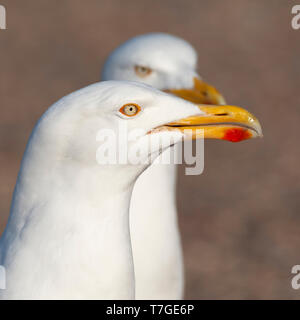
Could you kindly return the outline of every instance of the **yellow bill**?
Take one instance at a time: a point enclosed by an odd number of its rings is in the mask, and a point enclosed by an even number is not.
[[[262,137],[262,130],[259,121],[250,113],[246,110],[239,107],[226,105],[218,106],[212,106],[200,105],[199,108],[202,112],[201,114],[183,119],[163,125],[156,129],[163,130],[179,130],[185,133],[186,138],[197,139],[197,130],[202,129],[204,134],[204,138],[220,139],[235,142],[257,137]]]
[[[190,89],[177,89],[165,90],[166,92],[171,93],[179,97],[196,104],[222,105],[226,104],[224,97],[212,86],[203,81],[198,78],[194,77],[194,87]]]

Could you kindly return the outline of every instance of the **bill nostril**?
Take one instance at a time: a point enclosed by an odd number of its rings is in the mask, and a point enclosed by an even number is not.
[[[208,97],[208,92],[206,91],[202,91],[203,96]]]
[[[220,113],[218,114],[214,114],[217,116],[228,116],[228,113]]]

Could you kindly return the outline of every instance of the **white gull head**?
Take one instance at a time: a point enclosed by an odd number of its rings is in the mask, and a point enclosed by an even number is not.
[[[182,39],[172,35],[161,33],[150,33],[132,38],[113,51],[107,60],[103,68],[102,77],[103,80],[129,80],[143,82],[161,90],[170,89],[191,88],[193,85],[193,78],[198,76],[196,70],[197,58],[197,54],[195,50],[189,43]]]
[[[202,113],[195,105],[142,84],[113,81],[108,81],[88,86],[63,98],[48,109],[38,122],[31,135],[23,158],[14,193],[9,220],[3,235],[0,240],[0,264],[7,269],[7,290],[0,290],[0,298],[11,299],[123,299],[134,298],[134,280],[132,256],[129,231],[129,203],[134,181],[146,166],[134,165],[99,165],[96,160],[96,152],[98,145],[96,138],[98,130],[104,128],[118,131],[119,122],[126,122],[130,128],[144,128],[146,132],[172,121]],[[132,110],[124,110],[124,105],[138,105],[141,109],[132,117]],[[154,134],[164,134],[163,130]]]

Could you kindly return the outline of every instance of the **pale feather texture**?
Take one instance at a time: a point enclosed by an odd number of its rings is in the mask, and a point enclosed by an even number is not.
[[[99,128],[112,129],[117,133],[119,122],[127,122],[130,128],[143,128],[147,131],[167,122],[199,113],[199,109],[189,103],[138,83],[108,81],[88,86],[67,96],[60,100],[48,109],[38,122],[33,131],[24,154],[15,189],[8,223],[0,241],[0,264],[6,268],[7,278],[7,290],[0,290],[0,298],[5,299],[133,299],[135,295],[134,272],[129,230],[129,203],[134,182],[147,165],[99,165],[96,160],[96,151],[99,145],[96,138]],[[139,116],[132,118],[124,118],[117,110],[128,102],[137,103],[143,108]],[[128,142],[127,148],[134,144],[138,142]]]
[[[183,259],[177,220],[176,197],[176,165],[156,164],[148,168],[137,181],[134,187],[130,210],[130,223],[136,280],[136,299],[183,299],[184,280]],[[131,80],[143,82],[159,89],[192,88],[194,76],[201,77],[196,73],[197,54],[193,47],[183,39],[165,33],[150,33],[130,39],[115,50],[109,57],[103,68],[102,80]],[[145,77],[139,77],[135,72],[135,66],[144,66],[152,69],[152,73]],[[170,149],[164,152],[172,155],[174,150]]]
[[[193,87],[193,77],[198,75],[196,71],[197,55],[196,51],[189,43],[182,39],[169,34],[159,33],[150,33],[132,38],[113,51],[105,63],[103,69],[101,76],[102,80],[128,80],[142,82],[161,90],[170,88],[174,89],[189,88]],[[140,77],[135,73],[134,66],[144,66],[152,69],[152,73],[146,77]]]

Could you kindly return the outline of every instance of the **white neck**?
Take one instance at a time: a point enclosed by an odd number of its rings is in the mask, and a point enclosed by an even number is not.
[[[177,219],[176,198],[176,188],[177,166],[174,164],[153,164],[138,178],[134,188],[131,200],[130,213],[130,222],[136,282],[136,299],[181,299],[183,295],[183,263]],[[159,157],[157,161],[162,161],[162,156],[176,156],[176,151],[172,148],[168,149]]]
[[[7,290],[0,293],[8,298],[50,298],[75,299],[80,298],[95,299],[134,299],[134,274],[129,229],[129,204],[133,183],[119,188],[122,184],[119,180],[111,182],[109,170],[84,169],[77,165],[62,168],[47,161],[36,164],[36,153],[28,151],[24,158],[16,186],[9,222],[0,243],[0,263],[7,268]]]

